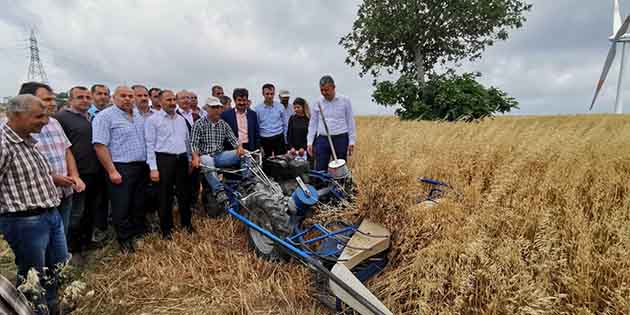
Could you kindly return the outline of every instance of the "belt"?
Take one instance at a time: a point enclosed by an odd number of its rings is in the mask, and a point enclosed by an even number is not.
[[[156,155],[160,155],[168,157],[174,157],[179,158],[186,157],[187,159],[187,153],[185,153],[175,154],[171,153],[155,152]]]
[[[134,161],[130,162],[113,162],[113,164],[118,164],[134,166],[146,165],[146,162],[144,161]]]
[[[31,209],[23,211],[11,212],[4,213],[0,214],[0,217],[9,218],[29,217],[42,215],[50,211],[52,211],[57,208],[34,208],[36,209]]]
[[[348,136],[348,133],[341,133],[343,134],[332,135],[330,136],[334,138],[337,137],[344,137]],[[317,136],[319,137],[323,137],[325,138],[329,136],[327,135],[320,134],[320,135]]]

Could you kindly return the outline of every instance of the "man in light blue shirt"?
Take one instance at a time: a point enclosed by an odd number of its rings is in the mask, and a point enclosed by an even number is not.
[[[111,105],[110,103],[111,99],[110,95],[110,91],[108,87],[102,84],[95,84],[91,87],[91,91],[93,103],[88,110],[89,116],[93,118],[95,116],[100,112]]]
[[[114,106],[109,107],[102,111],[93,119],[93,142],[98,159],[108,175],[110,196],[113,222],[121,248],[122,252],[134,252],[133,244],[134,238],[145,233],[144,195],[148,179],[148,168],[146,164],[146,144],[144,134],[144,124],[145,120],[133,106],[134,98],[133,90],[126,86],[118,86],[114,94]]]
[[[263,85],[262,89],[264,101],[255,107],[255,111],[257,115],[261,140],[261,144],[265,157],[276,155],[281,155],[286,153],[285,137],[286,131],[286,123],[287,119],[283,105],[274,101],[275,89],[274,85],[268,83]]]
[[[159,94],[159,100],[163,110],[155,113],[145,121],[145,135],[147,151],[147,163],[150,168],[150,179],[159,185],[159,211],[160,227],[163,238],[170,240],[174,224],[172,214],[173,202],[173,195],[177,194],[178,206],[182,225],[189,233],[194,231],[191,221],[190,192],[190,178],[189,174],[191,157],[189,132],[184,118],[176,113],[176,96],[171,90],[162,90]]]
[[[321,116],[322,110],[330,133],[337,158],[346,160],[348,156],[352,155],[354,149],[356,138],[356,128],[350,98],[336,94],[336,87],[333,78],[328,75],[324,75],[320,80],[320,91],[322,96],[319,100],[315,102],[311,108],[311,115],[309,123],[307,139],[307,148],[309,155],[313,155],[313,145],[315,145],[315,152],[316,170],[326,170],[332,155],[331,147],[327,138],[328,134],[325,127]]]

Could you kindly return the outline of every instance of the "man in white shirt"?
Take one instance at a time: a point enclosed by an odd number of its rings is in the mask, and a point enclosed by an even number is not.
[[[147,148],[147,163],[150,169],[150,177],[153,182],[158,183],[160,192],[159,201],[159,214],[162,236],[167,239],[171,238],[173,223],[172,212],[174,192],[177,197],[182,226],[190,233],[194,232],[191,221],[190,194],[190,141],[190,135],[184,118],[175,112],[176,100],[174,93],[169,90],[161,90],[160,95],[160,102],[163,110],[153,115],[145,122],[145,136]]]

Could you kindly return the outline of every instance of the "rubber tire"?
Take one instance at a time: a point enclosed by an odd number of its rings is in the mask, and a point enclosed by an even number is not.
[[[283,239],[291,234],[292,228],[290,224],[290,217],[287,211],[288,207],[287,200],[284,196],[279,196],[271,192],[268,188],[261,184],[257,184],[255,193],[246,200],[247,208],[245,215],[249,220],[279,237]],[[248,228],[248,242],[254,249],[257,256],[272,261],[284,260],[289,257],[281,245],[277,244],[273,241],[252,228]]]

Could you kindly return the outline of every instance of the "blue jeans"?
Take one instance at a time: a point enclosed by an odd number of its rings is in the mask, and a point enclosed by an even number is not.
[[[69,195],[69,196],[62,198],[60,204],[57,208],[62,219],[63,224],[64,234],[67,240],[69,239],[68,230],[69,232],[71,213],[73,206],[72,199],[73,201],[73,195]]]
[[[57,279],[58,271],[67,261],[68,253],[62,218],[57,209],[53,209],[43,214],[29,217],[0,217],[0,230],[15,255],[15,260],[18,270],[18,287],[24,280],[29,270],[33,268],[38,271],[42,287],[46,289],[46,301],[49,307],[57,302],[58,283]]]
[[[332,157],[332,152],[329,141],[327,136],[319,136],[314,140],[315,152],[315,158],[316,164],[315,166],[317,171],[324,171],[328,169],[328,165]],[[335,151],[337,155],[338,159],[347,159],[347,152],[349,144],[349,137],[347,133],[331,136]]]
[[[236,149],[231,151],[226,151],[219,153],[213,157],[209,155],[202,155],[200,158],[200,162],[204,165],[208,167],[222,168],[229,167],[239,166],[242,168],[247,168],[247,164],[245,160],[242,160],[236,153]],[[210,185],[214,193],[223,190],[224,186],[218,178],[216,172],[212,171],[207,171],[202,168],[202,171],[207,181]],[[246,170],[242,175],[245,177],[249,176],[249,170]]]

